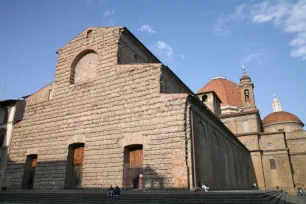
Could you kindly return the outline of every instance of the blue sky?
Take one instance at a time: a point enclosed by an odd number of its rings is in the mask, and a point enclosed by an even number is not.
[[[238,83],[242,74],[241,66],[246,65],[247,73],[252,79],[255,85],[255,100],[263,118],[272,111],[271,103],[274,93],[281,100],[283,109],[299,116],[302,121],[306,123],[306,113],[305,109],[306,93],[306,0],[299,1],[287,0],[249,0],[227,0],[192,1],[164,0],[145,1],[141,0],[126,1],[120,0],[26,0],[2,0],[0,4],[0,44],[2,48],[0,52],[1,66],[0,99],[11,98],[16,98],[33,93],[53,80],[54,76],[57,57],[56,51],[79,33],[89,26],[125,26],[166,65],[167,65],[196,93],[211,77],[224,76],[228,79]]]

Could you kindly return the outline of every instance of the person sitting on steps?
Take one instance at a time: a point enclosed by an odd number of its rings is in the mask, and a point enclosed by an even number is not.
[[[202,181],[199,181],[198,184],[198,190],[202,190],[203,191],[208,192],[209,187],[208,187],[205,185],[200,182]]]
[[[109,189],[107,189],[107,196],[113,196],[114,192],[114,188],[113,190],[112,186],[111,184]]]
[[[119,196],[120,194],[120,189],[117,185],[114,190],[114,196]]]

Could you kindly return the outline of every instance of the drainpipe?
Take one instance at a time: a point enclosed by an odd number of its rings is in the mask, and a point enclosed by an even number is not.
[[[185,104],[185,115],[184,120],[185,118],[185,161],[186,165],[187,179],[187,187],[189,192],[190,190],[190,172],[189,161],[188,161],[189,156],[188,139],[189,141],[187,130],[187,125],[188,123],[187,118],[189,117],[190,120],[190,114],[188,114],[188,107],[190,99],[190,96],[188,96]]]
[[[196,171],[195,156],[195,150],[194,146],[195,148],[194,141],[194,129],[193,116],[193,112],[191,107],[190,109],[190,113],[191,129],[192,149],[191,147],[192,158],[193,162],[192,160],[193,166],[192,165],[193,171],[193,185],[195,189],[196,187]]]

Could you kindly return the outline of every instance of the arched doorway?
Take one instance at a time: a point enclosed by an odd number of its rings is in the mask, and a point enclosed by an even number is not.
[[[81,186],[82,178],[82,174],[84,155],[84,143],[77,143],[69,145],[68,150],[67,163],[66,170],[65,187],[68,188],[77,188]]]
[[[29,155],[26,157],[26,161],[24,171],[23,181],[22,188],[25,189],[31,189],[33,188],[35,172],[37,161],[37,155],[33,154],[34,155]]]
[[[123,184],[124,188],[131,189],[141,189],[142,187],[142,177],[143,157],[143,146],[141,145],[129,145],[131,146],[126,146],[124,149],[124,180]]]

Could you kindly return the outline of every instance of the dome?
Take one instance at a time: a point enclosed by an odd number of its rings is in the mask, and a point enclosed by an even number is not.
[[[239,88],[238,84],[235,83],[223,77],[217,77],[212,79],[196,93],[201,93],[209,91],[214,91],[221,100],[222,102],[221,106],[229,106],[227,105],[233,106],[240,107],[242,106],[240,89]]]
[[[263,125],[273,124],[274,123],[289,122],[293,122],[302,123],[300,124],[304,125],[300,119],[296,116],[288,112],[282,111],[277,111],[279,112],[274,112],[270,114],[263,119]]]

